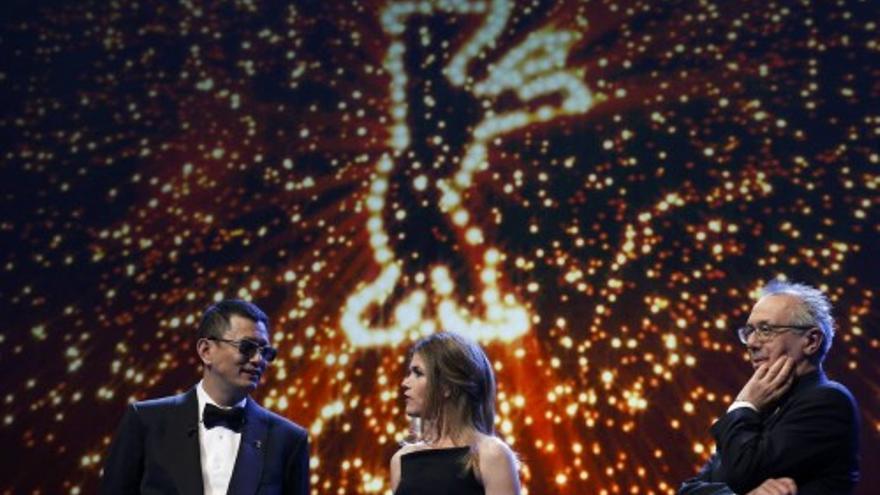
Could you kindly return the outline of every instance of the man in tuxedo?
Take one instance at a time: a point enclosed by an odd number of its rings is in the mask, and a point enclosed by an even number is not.
[[[738,336],[746,346],[755,371],[726,412],[711,428],[717,447],[716,452],[695,478],[685,481],[678,491],[679,495],[738,494],[761,495],[831,495],[852,493],[859,476],[858,457],[859,413],[853,397],[843,385],[827,379],[821,366],[830,346],[835,331],[828,300],[822,292],[810,286],[776,281],[765,287],[746,324],[738,330]]]
[[[203,379],[190,390],[180,395],[134,403],[127,408],[106,460],[102,482],[102,494],[255,495],[286,494],[307,495],[309,486],[309,451],[306,431],[292,422],[261,407],[249,395],[257,386],[270,361],[276,357],[277,351],[270,345],[267,316],[256,305],[240,300],[225,300],[208,308],[199,326],[196,348],[203,365]]]

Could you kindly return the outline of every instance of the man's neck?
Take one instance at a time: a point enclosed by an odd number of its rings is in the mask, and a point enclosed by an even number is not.
[[[821,366],[810,362],[805,360],[798,363],[795,370],[795,374],[797,377],[801,377],[821,369]]]
[[[236,405],[242,401],[248,394],[233,390],[229,390],[220,386],[212,381],[209,376],[205,376],[202,383],[205,391],[210,398],[218,405],[224,407],[231,407]]]

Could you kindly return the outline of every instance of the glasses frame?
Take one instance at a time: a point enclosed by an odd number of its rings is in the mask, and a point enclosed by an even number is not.
[[[262,359],[271,362],[277,357],[278,352],[277,348],[267,344],[261,345],[252,340],[248,339],[233,340],[216,337],[204,337],[208,340],[225,343],[237,348],[240,354],[248,360],[252,359],[255,354],[259,352]]]
[[[765,342],[780,334],[790,330],[794,330],[802,332],[815,328],[819,328],[815,324],[805,325],[777,324],[773,324],[762,322],[756,325],[748,324],[742,326],[736,329],[738,338],[743,344],[748,345],[748,339],[751,334],[755,333],[760,341]]]

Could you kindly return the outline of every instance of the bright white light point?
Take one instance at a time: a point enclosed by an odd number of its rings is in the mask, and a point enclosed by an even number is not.
[[[382,231],[382,220],[377,217],[373,217],[368,220],[367,225],[368,230],[372,233],[376,233]]]
[[[484,303],[488,304],[492,304],[498,301],[499,297],[498,291],[494,289],[488,289],[483,292],[483,296],[482,298]]]
[[[511,421],[509,420],[503,420],[501,424],[501,428],[500,428],[503,433],[507,434],[511,433],[513,429],[513,425]]]
[[[413,294],[406,304],[401,304],[395,311],[394,315],[399,325],[406,328],[412,326],[418,322],[422,316],[421,307],[423,306],[425,299],[425,293],[418,291],[413,293]]]
[[[461,201],[460,194],[450,191],[448,192],[444,192],[441,199],[441,209],[448,210],[458,205]]]
[[[383,482],[382,478],[376,477],[365,481],[363,486],[365,492],[370,493],[377,493],[381,491],[383,487]]]
[[[378,171],[384,174],[390,172],[393,166],[391,159],[387,155],[383,155],[379,162],[377,166]]]
[[[370,235],[370,243],[373,248],[379,249],[387,245],[387,236],[383,234],[377,234]]]
[[[431,277],[435,290],[441,295],[449,295],[454,288],[454,286],[449,278],[449,271],[444,267],[439,267],[432,270]]]
[[[453,223],[459,226],[463,226],[467,224],[469,219],[469,215],[467,211],[462,209],[457,209],[453,215]]]
[[[375,257],[376,261],[382,264],[386,263],[392,259],[393,255],[391,251],[386,248],[382,248],[376,252]]]
[[[383,179],[379,179],[374,181],[371,187],[371,192],[375,194],[382,194],[386,192],[388,187],[388,182]]]
[[[493,265],[497,264],[500,260],[500,252],[496,249],[490,249],[485,252],[484,259],[488,264]]]
[[[381,197],[377,196],[370,196],[367,200],[367,207],[372,211],[376,212],[381,210],[384,205],[384,201]]]
[[[426,189],[428,181],[427,177],[424,175],[418,175],[413,181],[413,186],[416,190],[420,191],[424,191]]]
[[[464,172],[460,172],[455,175],[455,184],[461,188],[466,188],[470,186],[472,181],[471,180],[471,174]]]
[[[470,227],[467,231],[465,236],[466,240],[469,244],[474,245],[481,244],[483,241],[483,237],[482,232],[479,228],[475,227]]]

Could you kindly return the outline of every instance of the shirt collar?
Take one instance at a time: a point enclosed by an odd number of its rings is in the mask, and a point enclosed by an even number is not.
[[[197,400],[198,400],[199,422],[202,423],[202,417],[205,405],[210,404],[224,409],[228,409],[231,407],[222,406],[212,399],[204,388],[203,381],[201,379],[196,388]],[[246,397],[232,407],[245,407],[247,399]]]

